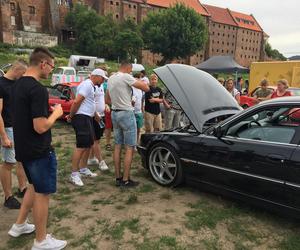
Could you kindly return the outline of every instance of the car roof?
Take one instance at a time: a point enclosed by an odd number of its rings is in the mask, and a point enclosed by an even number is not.
[[[262,102],[258,105],[273,104],[285,104],[294,103],[292,104],[299,103],[300,105],[300,96],[288,96],[286,97],[281,97],[275,98],[265,101]]]

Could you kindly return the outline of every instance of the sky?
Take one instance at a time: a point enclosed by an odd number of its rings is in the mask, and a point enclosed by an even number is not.
[[[290,57],[294,55],[300,55],[300,0],[199,0],[203,4],[207,4],[231,9],[232,10],[249,14],[253,14],[256,19],[265,32],[270,36],[269,41],[273,49],[277,49],[287,57]]]

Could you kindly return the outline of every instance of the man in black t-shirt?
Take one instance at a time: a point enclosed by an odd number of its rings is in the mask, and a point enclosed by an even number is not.
[[[163,101],[163,95],[162,90],[158,87],[157,86],[158,79],[157,75],[153,74],[150,77],[150,91],[145,93],[145,112],[144,116],[145,120],[145,129],[146,133],[149,133],[154,131],[157,132],[162,129],[161,128],[162,122],[161,114],[160,105]]]
[[[0,78],[0,127],[1,147],[2,159],[3,163],[0,167],[0,177],[5,197],[4,206],[10,209],[19,209],[21,205],[19,201],[13,196],[12,191],[12,168],[16,163],[14,146],[13,139],[13,132],[11,114],[11,106],[10,102],[11,98],[11,91],[14,85],[15,81],[21,77],[24,73],[27,67],[26,62],[20,60],[13,63],[11,67],[4,76]],[[17,165],[16,172],[18,178],[19,186],[19,191],[18,196],[23,196],[26,190],[26,177],[22,166],[19,162]]]
[[[30,64],[23,77],[18,80],[15,85],[12,92],[13,99],[12,102],[13,126],[16,155],[16,159],[22,163],[29,183],[30,184],[25,194],[17,220],[8,233],[11,236],[16,237],[36,230],[36,237],[32,249],[63,249],[68,242],[55,239],[51,235],[46,233],[47,220],[48,216],[49,198],[50,194],[56,192],[56,182],[57,166],[56,157],[51,144],[51,128],[55,122],[63,113],[61,105],[52,106],[52,114],[49,116],[48,101],[48,91],[38,80],[47,78],[54,68],[54,56],[45,48],[36,48],[32,53],[29,60]],[[33,216],[35,225],[29,224],[26,221],[29,211],[33,207]]]

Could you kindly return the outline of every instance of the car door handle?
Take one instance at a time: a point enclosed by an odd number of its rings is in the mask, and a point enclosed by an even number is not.
[[[268,157],[269,160],[270,158],[270,160],[278,162],[279,161],[282,163],[284,163],[286,158],[284,156],[276,154],[270,154],[266,157]]]

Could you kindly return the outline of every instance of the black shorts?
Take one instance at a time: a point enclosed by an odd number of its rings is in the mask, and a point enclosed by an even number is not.
[[[93,123],[95,138],[95,140],[100,140],[100,139],[103,135],[105,129],[105,125],[102,129],[100,126],[98,122],[94,119],[93,118]]]
[[[76,137],[76,147],[79,148],[90,148],[94,143],[95,136],[93,124],[93,118],[89,116],[80,114],[76,114],[72,119],[71,123],[75,131]]]

